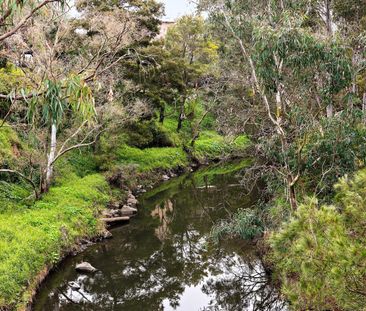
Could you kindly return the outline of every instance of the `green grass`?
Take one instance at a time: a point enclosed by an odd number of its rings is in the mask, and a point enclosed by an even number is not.
[[[221,159],[226,157],[230,155],[231,156],[237,153],[243,152],[249,145],[249,140],[245,135],[239,136],[233,140],[229,138],[220,135],[214,131],[204,131],[200,136],[198,140],[196,141],[194,150],[193,152],[194,156],[200,160],[208,160]]]
[[[151,171],[158,169],[163,169],[167,170],[176,168],[180,166],[183,167],[188,165],[188,159],[186,155],[182,149],[175,147],[155,148],[139,149],[131,146],[123,145],[118,147],[117,153],[118,159],[118,163],[121,165],[130,165],[132,164],[137,166],[138,171],[142,172],[146,172]]]
[[[30,203],[27,199],[32,193],[32,192],[28,185],[11,183],[1,180],[0,181],[0,214],[7,212],[11,212],[13,213],[18,211],[23,210],[28,207]]]
[[[6,124],[4,124],[0,129],[0,165],[9,164],[7,163],[14,162],[15,158],[14,149],[13,151],[14,146],[20,147],[21,145],[20,141],[16,133],[11,127]],[[2,122],[0,118],[0,123]]]
[[[107,183],[102,175],[97,174],[81,178],[76,178],[60,187],[55,187],[40,201],[34,204],[31,209],[27,209],[13,213],[7,212],[0,215],[0,309],[5,308],[14,309],[26,303],[28,299],[28,291],[34,284],[36,276],[45,268],[59,261],[64,250],[72,246],[78,237],[95,235],[100,228],[97,221],[97,215],[109,200]]]

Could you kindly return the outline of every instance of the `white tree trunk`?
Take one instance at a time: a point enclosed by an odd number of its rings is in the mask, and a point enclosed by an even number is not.
[[[331,5],[331,0],[326,0],[325,9],[325,15],[327,31],[329,36],[333,36],[333,19]]]
[[[326,107],[327,117],[328,118],[332,118],[333,116],[333,106],[334,105],[330,104]]]
[[[48,157],[47,167],[46,170],[45,188],[46,192],[48,190],[52,180],[53,173],[54,161],[56,153],[57,141],[57,126],[55,122],[53,122],[51,126],[51,138],[50,149]]]
[[[363,120],[366,125],[366,91],[363,95],[362,109],[363,113]]]

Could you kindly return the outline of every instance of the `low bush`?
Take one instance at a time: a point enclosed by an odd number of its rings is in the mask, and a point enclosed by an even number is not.
[[[263,234],[264,228],[260,215],[254,210],[241,209],[233,215],[232,219],[227,221],[223,221],[212,228],[211,237],[217,242],[223,238],[232,237],[239,237],[245,240],[251,240]]]
[[[357,173],[353,179],[342,178],[336,186],[336,198],[335,205],[319,205],[317,199],[311,198],[301,205],[290,221],[284,224],[282,230],[272,235],[270,241],[272,252],[269,258],[274,264],[276,275],[282,282],[282,291],[294,307],[300,310],[363,310],[366,303],[366,252],[365,248],[366,240],[365,228],[366,218],[366,169]]]

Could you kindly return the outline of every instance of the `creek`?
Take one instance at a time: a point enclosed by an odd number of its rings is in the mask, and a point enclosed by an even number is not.
[[[113,239],[97,243],[75,257],[67,258],[44,282],[36,298],[33,311],[75,311],[86,310],[90,311],[115,310],[142,311],[146,310],[217,311],[221,310],[234,311],[283,311],[287,310],[285,303],[281,300],[252,244],[236,240],[223,242],[218,245],[211,242],[210,233],[213,225],[222,219],[227,219],[239,208],[252,208],[258,199],[258,191],[252,191],[250,195],[244,190],[234,169],[213,168],[205,169],[170,180],[147,192],[139,197],[139,213],[128,225],[112,229]],[[83,261],[89,262],[99,270],[94,274],[80,274],[75,271],[75,265]]]

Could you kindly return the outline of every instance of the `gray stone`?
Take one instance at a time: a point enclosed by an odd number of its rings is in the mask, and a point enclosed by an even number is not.
[[[76,282],[69,282],[68,284],[71,288],[72,290],[76,290],[76,291],[81,289],[81,286]]]
[[[162,180],[166,181],[170,179],[171,178],[167,175],[163,175],[162,178]]]
[[[131,216],[136,214],[137,213],[137,209],[132,207],[128,206],[125,205],[121,210],[122,217],[123,216]]]
[[[110,211],[111,217],[117,217],[121,216],[121,211],[117,209],[112,210]]]
[[[103,238],[105,239],[109,239],[113,238],[113,236],[111,232],[107,230],[106,229],[103,233]]]
[[[127,204],[131,206],[137,205],[138,201],[134,196],[132,198],[132,195],[129,199],[128,197]]]
[[[86,262],[82,262],[82,263],[77,264],[75,268],[76,270],[76,271],[84,273],[92,273],[97,271],[97,269],[93,267],[90,263]]]

